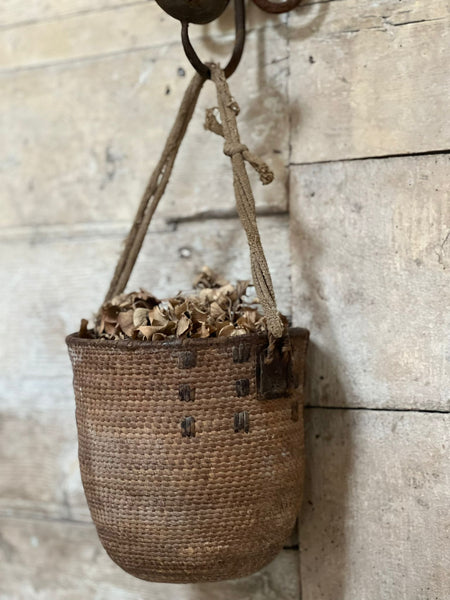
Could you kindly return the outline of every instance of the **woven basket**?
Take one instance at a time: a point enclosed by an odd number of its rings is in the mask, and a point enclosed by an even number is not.
[[[269,366],[264,361],[268,338],[256,335],[225,338],[192,339],[155,342],[94,340],[71,335],[67,339],[73,370],[81,472],[86,496],[101,542],[112,559],[127,572],[142,579],[163,582],[192,582],[215,581],[246,576],[260,569],[275,557],[292,531],[300,508],[304,467],[302,404],[304,362],[309,332],[291,328],[292,362],[285,363],[278,354]]]

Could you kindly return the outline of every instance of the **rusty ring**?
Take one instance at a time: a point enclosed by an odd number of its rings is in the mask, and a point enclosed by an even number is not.
[[[292,10],[296,8],[300,4],[301,0],[286,0],[283,2],[277,3],[270,0],[252,0],[258,7],[266,12],[275,14],[279,14],[287,12]]]
[[[224,71],[226,78],[230,77],[234,72],[238,66],[243,53],[246,32],[245,27],[245,5],[244,0],[235,0],[235,23],[236,33],[235,44],[232,55]],[[206,79],[210,79],[211,75],[210,68],[200,60],[190,41],[188,31],[189,25],[189,21],[182,21],[182,42],[185,53],[189,61],[199,74]]]

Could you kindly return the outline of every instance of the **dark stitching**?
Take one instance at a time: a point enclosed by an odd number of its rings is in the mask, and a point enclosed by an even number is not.
[[[193,417],[186,417],[181,423],[181,427],[182,437],[195,437],[195,418]]]
[[[233,362],[236,363],[241,363],[248,362],[250,358],[250,347],[248,344],[240,343],[239,345],[233,346],[232,350]]]
[[[180,352],[178,359],[178,367],[182,369],[188,369],[192,368],[196,366],[196,353],[195,353],[191,351],[183,351],[185,352]]]
[[[249,395],[250,391],[250,383],[248,379],[241,379],[236,381],[236,392],[238,397],[243,397]]]
[[[195,389],[190,387],[190,385],[186,384],[181,384],[179,387],[179,397],[181,401],[188,402],[193,402],[195,398]]]
[[[234,429],[235,433],[242,431],[248,434],[249,430],[249,414],[246,410],[238,413],[235,413],[234,418]]]

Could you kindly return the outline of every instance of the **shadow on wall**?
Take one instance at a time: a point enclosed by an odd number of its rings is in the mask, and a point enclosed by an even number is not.
[[[301,574],[303,593],[302,600],[345,600],[350,567],[346,522],[349,517],[348,511],[351,475],[353,469],[354,459],[351,423],[346,423],[351,417],[351,411],[305,407],[305,438],[306,468],[305,487],[300,525]],[[310,348],[311,355],[316,356],[322,352],[313,343]],[[320,363],[325,364],[326,356],[321,354]]]
[[[351,569],[346,524],[350,517],[348,513],[351,476],[354,464],[354,455],[352,433],[352,411],[320,407],[325,404],[345,407],[345,393],[339,378],[334,356],[329,353],[320,338],[320,331],[326,327],[329,336],[333,329],[321,289],[322,284],[317,275],[319,259],[322,249],[317,240],[308,233],[301,230],[301,224],[297,221],[295,227],[295,238],[290,246],[299,252],[295,259],[301,274],[301,294],[305,299],[311,313],[305,317],[312,331],[307,363],[305,423],[306,480],[300,524],[301,572],[303,593],[302,600],[345,600],[347,583]],[[300,311],[296,325],[303,325]],[[335,339],[332,347],[339,348],[339,340]],[[313,381],[320,381],[321,385],[312,387]],[[306,202],[314,199],[302,199]],[[301,305],[301,298],[296,301]]]
[[[329,7],[329,3],[317,3],[298,7],[295,14],[301,23],[294,28],[289,25],[289,15],[265,15],[265,23],[275,25],[278,35],[287,41],[291,39],[304,40],[315,34],[323,22]],[[267,66],[278,62],[278,58],[271,59],[267,54],[267,48],[271,47],[266,42],[267,30],[264,26],[257,30],[258,68],[258,88],[260,93],[254,101],[250,101],[246,107],[247,117],[255,112],[260,114],[262,105],[261,99],[265,96],[272,98],[272,105],[278,105],[274,99],[286,97],[287,89],[277,89],[269,83],[267,75]],[[225,40],[216,37],[209,32],[207,24],[204,28],[206,35],[203,39],[203,43],[206,49],[223,61],[228,59],[234,43],[227,35]],[[229,7],[222,16],[215,24],[224,35],[234,31],[234,19],[233,12]],[[268,149],[262,138],[260,147],[251,149],[262,155]],[[291,118],[293,112],[299,112],[296,103],[292,104],[292,98],[289,110]],[[287,56],[285,69],[289,69],[289,59],[296,58]],[[272,114],[271,119],[276,121],[276,115]],[[266,130],[271,131],[269,122]],[[283,72],[281,64],[278,71]]]
[[[259,97],[249,104],[247,110],[250,116],[253,112],[260,113],[262,104],[260,99],[265,96],[282,98],[288,96],[288,90],[275,88],[272,84],[268,94],[269,84],[267,74],[267,66],[278,61],[267,56],[267,48],[271,47],[266,42],[267,30],[263,28],[257,31],[258,69],[258,88],[260,92]],[[284,26],[280,26],[276,29],[280,36],[288,42],[292,39],[301,40],[306,39],[314,34],[323,22],[328,10],[328,3],[321,3],[301,7],[296,10],[296,14],[302,16],[302,24],[294,28],[290,27],[288,21]],[[288,109],[290,121],[294,116],[298,121],[300,110],[297,100],[292,98],[286,98],[289,103]],[[291,60],[295,60],[295,57],[290,55],[287,47],[286,65],[283,67],[279,64],[279,72],[283,72],[283,68],[287,69],[289,74]],[[263,153],[267,148],[262,139],[262,147],[253,149],[259,153]],[[274,115],[268,115],[269,118],[273,119]],[[269,131],[270,126],[266,127]],[[289,21],[289,14],[287,18]]]

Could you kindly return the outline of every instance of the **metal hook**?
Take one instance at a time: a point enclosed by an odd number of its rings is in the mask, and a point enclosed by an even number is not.
[[[252,0],[258,7],[266,12],[275,14],[279,14],[283,13],[288,12],[294,9],[300,4],[301,0],[286,0],[282,2],[274,2],[270,0]]]
[[[180,21],[182,25],[182,42],[187,57],[199,74],[206,79],[211,77],[210,68],[200,60],[189,39],[189,23],[202,24],[209,23],[220,16],[228,5],[229,0],[172,0],[156,0],[163,10]],[[225,69],[225,74],[227,78],[233,74],[239,64],[244,48],[246,32],[245,27],[245,0],[234,0],[235,12],[235,44],[232,55]],[[269,13],[278,14],[287,12],[295,8],[300,4],[301,0],[285,0],[281,2],[275,2],[271,0],[252,0],[259,8]]]
[[[239,64],[244,49],[246,32],[245,27],[245,5],[244,0],[235,0],[235,26],[236,32],[235,43],[232,55],[224,71],[227,78],[233,74]],[[188,59],[200,75],[206,79],[211,78],[211,73],[209,67],[200,60],[190,41],[188,32],[189,24],[188,20],[182,20],[182,41],[184,50]]]

